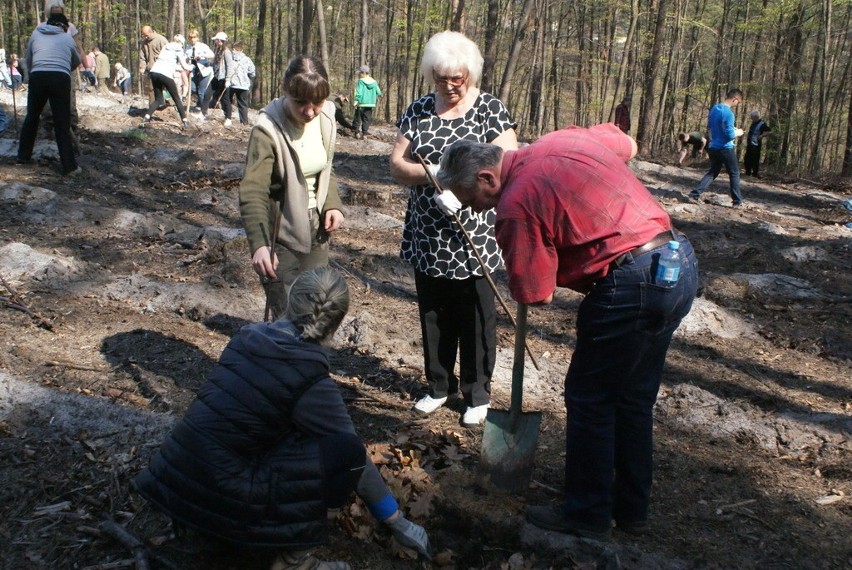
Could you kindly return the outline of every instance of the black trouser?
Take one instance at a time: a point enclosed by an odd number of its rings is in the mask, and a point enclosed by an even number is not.
[[[157,110],[166,105],[163,93],[164,88],[168,91],[179,113],[182,120],[186,118],[186,112],[179,91],[173,78],[163,75],[159,73],[151,72],[149,76],[154,93],[154,100],[149,104],[148,114],[151,115]]]
[[[759,175],[760,158],[761,150],[761,146],[747,145],[744,160],[744,169],[746,174],[757,176]]]
[[[355,111],[353,123],[355,132],[360,131],[367,135],[372,119],[373,107],[357,107]]]
[[[460,389],[468,406],[479,406],[490,402],[491,381],[496,357],[496,318],[495,295],[484,277],[473,277],[462,280],[433,277],[415,270],[415,281],[423,340],[426,377],[430,385],[432,398],[441,398],[453,394]],[[454,372],[457,352],[459,356],[459,377]]]
[[[74,155],[71,127],[71,79],[68,74],[60,72],[36,71],[31,74],[28,93],[26,117],[22,126],[17,159],[26,161],[31,159],[40,120],[40,114],[49,100],[52,111],[52,117],[55,137],[64,174],[77,170],[77,165]]]
[[[241,124],[246,125],[248,124],[248,112],[250,91],[247,89],[239,89],[231,87],[230,90],[231,95],[235,96],[240,122]]]
[[[335,115],[335,119],[338,124],[346,128],[354,130],[354,126],[347,118],[341,109],[336,108]]]
[[[228,90],[225,86],[225,79],[214,79],[211,84],[205,95],[201,105],[201,110],[202,114],[206,114],[212,103],[214,104],[214,109],[216,101],[220,102],[222,108],[225,114],[226,119],[230,119],[232,115],[232,108],[229,96],[227,92]]]

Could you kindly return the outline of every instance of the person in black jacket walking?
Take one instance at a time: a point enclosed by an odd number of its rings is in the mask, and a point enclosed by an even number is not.
[[[310,553],[311,549],[327,540],[329,510],[341,507],[354,489],[377,519],[386,523],[399,543],[430,557],[427,531],[404,517],[374,464],[368,459],[335,382],[329,377],[329,362],[320,342],[332,336],[349,308],[349,293],[345,280],[332,269],[323,266],[303,273],[291,286],[286,316],[272,323],[260,323],[244,326],[223,351],[219,362],[182,419],[135,480],[136,491],[179,524],[238,545],[277,549],[274,570],[302,568],[349,569],[347,562],[319,562]]]

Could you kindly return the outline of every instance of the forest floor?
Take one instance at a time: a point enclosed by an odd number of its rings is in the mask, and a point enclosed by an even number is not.
[[[526,505],[559,500],[565,459],[562,384],[572,350],[579,294],[559,289],[554,305],[530,310],[528,341],[542,369],[525,368],[524,409],[543,413],[532,483],[523,493],[507,494],[484,483],[478,465],[483,430],[460,427],[460,407],[444,407],[426,420],[411,412],[412,401],[426,393],[412,271],[397,257],[407,193],[387,173],[394,128],[379,123],[366,141],[340,136],[334,162],[348,208],[346,225],[332,237],[332,264],[347,275],[353,307],[332,348],[332,368],[359,431],[405,510],[428,529],[436,556],[431,564],[415,561],[370,520],[357,500],[344,508],[320,557],[348,560],[355,568],[851,568],[852,560],[852,237],[849,186],[766,177],[744,179],[745,208],[731,209],[723,174],[698,205],[684,198],[703,173],[703,163],[680,169],[671,162],[631,162],[633,169],[694,244],[700,262],[701,294],[672,344],[656,411],[655,476],[650,534],[638,537],[615,533],[607,544],[537,530],[523,521]],[[143,542],[155,568],[265,568],[270,553],[230,550],[191,533],[175,538],[168,520],[131,492],[129,483],[194,396],[231,336],[244,324],[263,318],[263,294],[252,269],[238,211],[238,189],[249,131],[211,119],[182,132],[172,110],[161,112],[149,127],[139,128],[140,99],[124,104],[89,94],[79,97],[82,176],[61,178],[54,143],[41,132],[34,165],[15,165],[17,126],[0,137],[0,558],[0,569],[133,568],[135,555],[100,526],[114,520]],[[509,320],[501,315],[492,408],[508,408],[513,336]],[[0,100],[11,113],[10,93],[3,91]],[[496,281],[508,300],[503,276]]]

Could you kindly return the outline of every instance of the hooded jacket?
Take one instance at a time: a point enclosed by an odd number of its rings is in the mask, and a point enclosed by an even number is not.
[[[370,76],[360,77],[357,85],[354,99],[356,107],[375,107],[378,97],[383,94],[377,82]]]
[[[186,60],[182,45],[178,42],[168,42],[160,51],[156,60],[150,70],[151,73],[157,73],[171,79],[178,68],[191,72],[192,68]]]
[[[317,440],[331,434],[356,434],[336,383],[329,377],[329,364],[322,346],[301,340],[296,327],[284,319],[271,323],[245,325],[224,350],[218,363],[185,415],[135,480],[136,491],[173,519],[200,532],[235,543],[259,546],[311,546],[324,543],[327,533],[326,505],[323,500],[322,471]],[[356,490],[379,519],[388,518],[398,507],[373,463],[368,458]]]
[[[256,69],[252,60],[242,52],[234,50],[232,56],[234,67],[234,72],[231,81],[231,89],[246,90],[251,89],[251,83],[256,73]]]
[[[43,72],[62,72],[70,76],[71,70],[77,68],[81,62],[79,52],[71,34],[67,33],[62,27],[42,23],[38,25],[32,34],[28,42],[25,57],[27,68],[30,73]]]
[[[245,173],[240,186],[240,211],[252,255],[259,247],[268,246],[274,220],[274,209],[270,207],[270,198],[280,202],[281,220],[277,241],[294,252],[307,253],[311,251],[312,238],[311,222],[308,216],[308,198],[307,183],[302,173],[296,152],[286,127],[289,123],[283,108],[284,98],[278,98],[262,109],[251,132],[246,159]],[[335,109],[332,101],[326,101],[319,116],[321,132],[327,155],[327,164],[318,176],[316,191],[317,210],[322,214],[329,210],[343,210],[332,165],[336,135],[334,115]]]

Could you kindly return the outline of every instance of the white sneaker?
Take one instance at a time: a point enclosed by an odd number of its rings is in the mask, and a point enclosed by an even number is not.
[[[432,413],[445,404],[447,400],[447,397],[439,398],[435,399],[428,395],[418,400],[414,406],[414,410],[422,414],[427,415]]]
[[[224,127],[230,127],[232,126],[232,122],[231,119],[225,119],[224,123]]]
[[[489,404],[472,407],[467,407],[462,419],[462,425],[469,427],[474,427],[483,424],[486,418],[489,407]]]

